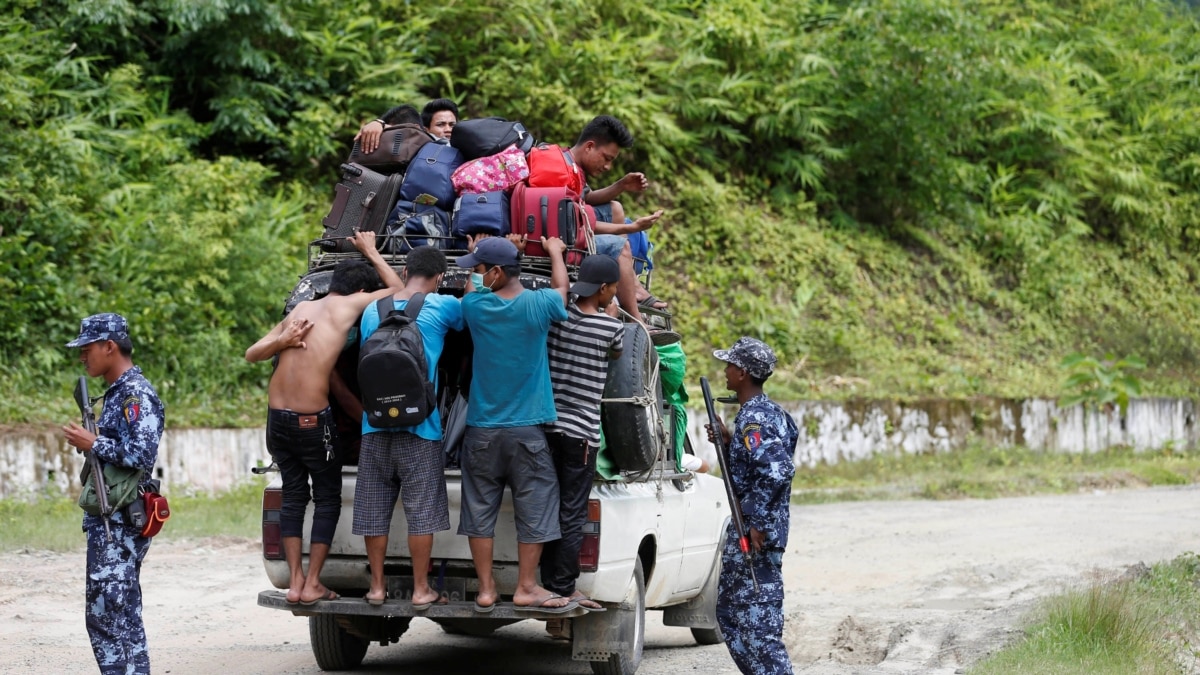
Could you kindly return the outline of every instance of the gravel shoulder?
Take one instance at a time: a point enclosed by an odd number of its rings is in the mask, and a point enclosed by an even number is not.
[[[787,586],[785,638],[797,672],[830,675],[853,673],[955,673],[1015,637],[1020,620],[1041,597],[1122,573],[1127,565],[1164,560],[1198,548],[1194,514],[1200,503],[1200,485],[994,500],[866,502],[793,507],[791,549],[784,560]],[[305,620],[255,605],[256,594],[267,586],[256,541],[217,537],[201,540],[158,541],[152,546],[143,571],[146,623],[155,673],[315,673]],[[78,672],[95,670],[82,618],[84,554],[39,551],[34,542],[27,551],[0,555],[0,641],[5,647],[0,672]],[[483,662],[492,673],[588,673],[588,664],[571,661],[567,646],[547,639],[539,622],[527,621],[500,629],[489,638],[450,636],[428,620],[417,619],[396,645],[370,648],[362,670],[477,675]],[[639,674],[664,675],[685,672],[737,673],[723,646],[697,647],[686,629],[663,627],[659,613],[648,616],[646,653]]]

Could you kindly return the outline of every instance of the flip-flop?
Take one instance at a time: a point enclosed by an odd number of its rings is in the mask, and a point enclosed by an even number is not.
[[[582,593],[577,592],[571,596],[570,600],[577,603],[579,607],[589,612],[590,613],[595,612],[597,613],[606,611],[606,608]],[[587,605],[587,603],[591,603],[595,607]]]
[[[552,614],[556,615],[568,612],[578,607],[578,603],[574,601],[570,601],[566,604],[560,607],[544,607],[545,603],[552,600],[563,598],[560,594],[551,593],[551,594],[535,603],[524,605],[518,605],[514,602],[514,611],[539,613]]]
[[[638,302],[639,306],[645,308],[669,313],[669,303],[658,298],[652,294],[639,301]],[[655,307],[657,303],[662,303],[664,307]]]
[[[312,606],[322,601],[327,601],[338,600],[342,596],[331,590],[327,590],[326,594],[319,598],[308,601],[301,600],[298,604],[305,606]]]
[[[422,611],[427,610],[435,604],[440,605],[444,605],[448,604],[448,598],[444,595],[439,595],[438,600],[422,603],[413,603],[411,608],[415,611]]]
[[[489,605],[481,605],[477,599],[474,603],[474,612],[482,614],[489,614],[494,610],[496,606],[496,601]]]
[[[364,595],[364,600],[370,605],[374,607],[378,607],[383,605],[387,598],[386,592],[384,598],[371,598]]]

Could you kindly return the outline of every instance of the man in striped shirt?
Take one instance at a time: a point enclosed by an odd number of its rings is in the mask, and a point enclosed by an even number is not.
[[[576,602],[589,611],[604,611],[602,606],[575,590],[575,583],[580,573],[578,559],[583,539],[583,526],[586,520],[588,498],[594,477],[599,446],[601,417],[600,402],[604,391],[609,361],[618,358],[623,348],[623,323],[605,312],[617,292],[620,270],[616,259],[603,255],[591,255],[581,265],[577,281],[569,291],[578,298],[568,306],[569,320],[552,325],[548,340],[549,363],[557,420],[547,425],[546,437],[558,476],[560,500],[559,517],[561,539],[545,544],[541,559],[541,576],[544,587]]]

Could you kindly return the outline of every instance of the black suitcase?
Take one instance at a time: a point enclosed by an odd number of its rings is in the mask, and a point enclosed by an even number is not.
[[[324,230],[322,246],[324,251],[349,252],[356,250],[346,238],[358,231],[373,231],[378,235],[383,232],[385,222],[398,199],[403,173],[385,176],[360,165],[352,163],[342,165],[342,179],[335,187],[335,197],[330,210],[323,220]]]

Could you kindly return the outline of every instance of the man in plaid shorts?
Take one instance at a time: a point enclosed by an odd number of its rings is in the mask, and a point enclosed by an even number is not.
[[[387,597],[383,571],[392,516],[398,496],[402,499],[414,576],[414,586],[411,600],[414,609],[420,611],[446,601],[427,584],[434,533],[450,528],[446,487],[443,471],[445,465],[440,415],[435,407],[428,418],[416,426],[393,429],[378,429],[369,425],[365,413],[362,425],[362,440],[355,493],[352,533],[364,536],[371,576],[370,589],[365,598],[370,605],[381,606]],[[409,252],[404,273],[404,287],[392,297],[396,311],[402,311],[416,292],[426,294],[416,322],[423,341],[429,377],[436,390],[437,366],[448,331],[464,329],[463,315],[458,298],[436,293],[448,265],[444,254],[432,246],[420,246]],[[379,326],[380,320],[375,303],[364,310],[360,328],[360,340],[363,344]]]

